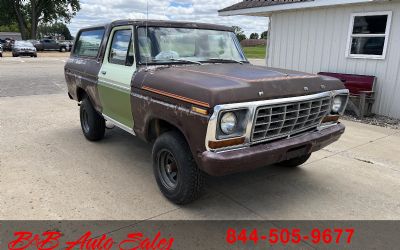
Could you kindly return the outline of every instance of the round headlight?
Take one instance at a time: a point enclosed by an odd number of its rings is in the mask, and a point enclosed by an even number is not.
[[[333,113],[339,113],[340,110],[342,106],[342,98],[341,98],[337,96],[338,97],[335,97],[332,103],[332,109],[331,109]]]
[[[235,130],[237,123],[237,118],[234,112],[226,112],[222,117],[220,123],[220,127],[223,133],[228,135],[233,133]]]

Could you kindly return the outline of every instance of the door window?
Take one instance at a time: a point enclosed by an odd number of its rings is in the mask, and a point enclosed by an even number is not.
[[[108,59],[109,63],[123,65],[128,66],[132,66],[134,61],[134,53],[132,41],[132,30],[128,29],[124,30],[118,30],[114,33],[111,45]]]

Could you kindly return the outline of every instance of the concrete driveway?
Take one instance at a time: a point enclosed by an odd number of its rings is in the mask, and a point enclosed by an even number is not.
[[[348,129],[340,141],[317,153],[302,168],[292,169],[269,166],[255,171],[208,180],[206,194],[197,202],[181,207],[171,204],[159,192],[153,177],[151,162],[151,146],[117,128],[107,131],[105,139],[97,143],[87,142],[81,133],[77,104],[67,98],[62,71],[63,59],[27,59],[22,62],[10,59],[0,61],[0,219],[123,219],[132,220],[155,219],[363,219],[400,219],[400,131],[344,121]]]

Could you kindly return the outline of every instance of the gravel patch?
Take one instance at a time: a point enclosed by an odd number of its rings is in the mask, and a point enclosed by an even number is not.
[[[400,119],[397,119],[384,116],[380,115],[374,115],[369,117],[365,117],[362,119],[356,117],[350,113],[346,112],[342,119],[357,122],[383,127],[387,128],[396,129],[400,129]]]

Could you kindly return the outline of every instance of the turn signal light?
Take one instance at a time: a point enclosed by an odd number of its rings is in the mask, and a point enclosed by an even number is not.
[[[206,109],[204,109],[196,107],[193,106],[192,109],[192,111],[200,114],[207,115],[208,115],[208,110]]]
[[[210,141],[209,140],[208,145],[210,149],[215,149],[228,147],[237,145],[244,144],[245,140],[245,137],[240,137],[242,138],[237,138],[225,140],[217,141]]]
[[[339,120],[340,116],[338,115],[328,115],[330,116],[326,116],[322,121],[322,123],[337,122]]]

